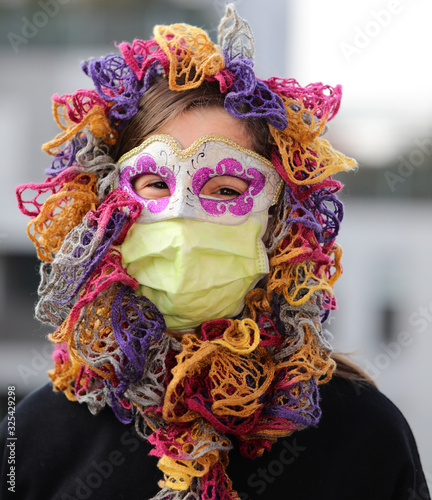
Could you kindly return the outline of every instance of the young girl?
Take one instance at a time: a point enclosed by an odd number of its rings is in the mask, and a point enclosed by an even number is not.
[[[17,432],[22,448],[16,451],[19,498],[235,499],[269,498],[346,499],[429,498],[414,439],[402,415],[356,367],[333,353],[322,325],[336,305],[332,287],[341,273],[341,250],[335,242],[342,219],[342,206],[335,195],[342,185],[330,175],[355,167],[355,162],[336,151],[321,137],[340,105],[341,89],[317,84],[303,88],[293,79],[258,80],[253,71],[253,35],[230,5],[219,29],[219,45],[213,44],[203,30],[182,24],[155,27],[153,40],[119,44],[120,53],[84,63],[84,71],[92,78],[96,89],[54,98],[54,113],[63,132],[43,149],[55,156],[46,183],[18,188],[19,207],[32,218],[28,230],[42,261],[37,318],[54,325],[54,369],[49,372],[56,394],[48,385],[27,398],[17,410]],[[2,492],[7,492],[7,461],[2,467]],[[23,193],[29,187],[37,191],[32,201],[24,201]],[[37,196],[52,193],[43,204]]]

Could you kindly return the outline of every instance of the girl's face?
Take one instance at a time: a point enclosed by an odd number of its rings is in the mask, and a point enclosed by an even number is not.
[[[248,291],[269,272],[268,259],[262,239],[267,226],[268,210],[276,198],[282,181],[270,161],[253,151],[253,144],[243,123],[220,108],[208,107],[185,112],[149,136],[138,146],[121,157],[119,161],[119,186],[143,206],[140,216],[130,230],[120,250],[126,271],[140,283],[139,293],[148,298],[164,316],[169,331],[189,331],[208,320],[239,315],[244,305],[244,298]]]
[[[225,137],[245,148],[253,150],[253,145],[244,125],[222,108],[210,107],[208,108],[198,108],[187,111],[155,132],[155,134],[164,134],[169,135],[178,141],[182,149],[186,149],[198,139],[206,135],[217,135]],[[200,194],[223,200],[232,199],[244,193],[248,187],[248,183],[244,180],[237,177],[226,175],[221,175],[210,179],[202,188]],[[144,199],[157,199],[167,197],[171,194],[168,186],[162,178],[155,174],[144,174],[134,180],[132,184],[134,191]]]

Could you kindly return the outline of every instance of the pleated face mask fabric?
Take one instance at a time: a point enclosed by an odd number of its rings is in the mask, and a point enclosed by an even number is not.
[[[247,149],[224,137],[214,135],[201,137],[186,149],[181,149],[175,139],[168,135],[154,135],[145,140],[141,145],[125,154],[118,162],[120,173],[119,186],[138,201],[143,209],[138,221],[143,223],[159,221],[179,217],[231,225],[238,225],[245,221],[251,214],[265,211],[276,202],[283,181],[271,162],[253,151]],[[219,176],[228,176],[240,179],[247,184],[247,189],[237,197],[228,200],[202,195],[201,191],[210,180]],[[169,188],[170,195],[159,199],[144,199],[133,190],[133,180],[147,174],[157,175]]]
[[[139,293],[151,300],[164,316],[168,329],[185,330],[194,328],[207,320],[222,317],[231,317],[241,312],[246,294],[264,276],[269,272],[268,260],[262,238],[267,226],[267,212],[252,216],[245,222],[236,226],[230,226],[186,219],[173,219],[147,224],[133,224],[123,244],[119,248],[123,263],[128,273],[140,283]]]

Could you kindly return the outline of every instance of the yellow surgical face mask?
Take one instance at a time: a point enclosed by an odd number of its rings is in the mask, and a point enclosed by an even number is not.
[[[139,293],[151,300],[164,316],[168,329],[177,330],[186,330],[195,328],[207,320],[232,317],[240,313],[244,305],[244,297],[269,270],[268,258],[262,239],[266,229],[268,216],[266,211],[253,215],[245,222],[235,226],[231,226],[188,219],[172,219],[146,224],[133,224],[124,242],[119,248],[126,271],[140,283]]]

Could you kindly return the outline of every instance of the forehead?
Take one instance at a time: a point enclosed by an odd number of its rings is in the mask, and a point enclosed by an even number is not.
[[[182,149],[189,148],[196,141],[204,136],[222,136],[245,148],[253,149],[253,140],[247,129],[244,121],[235,118],[222,107],[213,106],[199,107],[186,110],[179,115],[163,124],[155,133],[173,136],[178,142]]]

